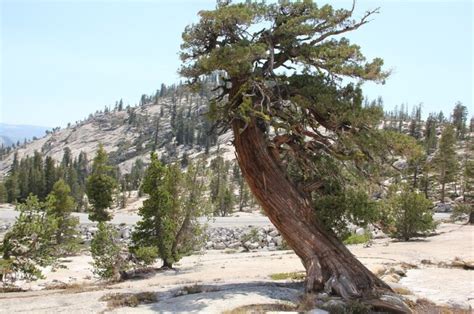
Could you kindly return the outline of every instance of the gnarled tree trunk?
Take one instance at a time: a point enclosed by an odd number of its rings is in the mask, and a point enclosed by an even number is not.
[[[392,291],[389,287],[366,268],[355,257],[331,231],[326,230],[316,217],[308,199],[302,195],[288,178],[269,148],[264,133],[257,127],[255,119],[246,125],[241,121],[235,119],[233,123],[234,141],[238,161],[244,176],[251,190],[273,224],[280,232],[289,245],[301,259],[307,273],[306,286],[306,292],[326,291],[335,293],[346,299],[360,298],[367,299],[375,299],[378,295]],[[394,312],[405,312],[406,308],[392,308]]]

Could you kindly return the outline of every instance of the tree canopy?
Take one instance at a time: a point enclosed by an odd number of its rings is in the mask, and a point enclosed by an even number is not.
[[[379,122],[383,115],[382,107],[376,105],[364,106],[361,86],[364,81],[384,82],[390,72],[382,69],[383,61],[379,57],[368,61],[361,52],[361,48],[341,36],[368,23],[373,15],[378,13],[378,9],[367,11],[358,19],[352,18],[355,8],[335,10],[329,5],[319,6],[312,1],[280,1],[274,5],[258,2],[232,3],[228,1],[219,1],[215,11],[200,11],[200,22],[187,27],[183,34],[181,74],[189,79],[192,84],[199,86],[203,76],[218,72],[223,78],[218,95],[210,102],[209,115],[215,122],[215,130],[226,131],[236,121],[240,121],[239,129],[242,133],[253,120],[263,133],[274,156],[300,190],[310,198],[332,195],[339,199],[347,193],[344,186],[366,184],[358,178],[376,177],[382,163],[390,160],[389,150],[408,150],[400,142],[416,145],[399,134],[378,129]],[[363,219],[340,210],[340,215],[351,217],[356,221]],[[330,211],[322,209],[321,201],[319,206],[321,215]],[[331,219],[338,219],[331,213]]]
[[[383,146],[377,145],[377,139],[383,140],[382,136],[373,131],[382,115],[381,107],[362,107],[362,92],[360,86],[363,81],[369,80],[383,83],[390,72],[382,70],[383,61],[378,58],[368,62],[359,47],[340,35],[356,29],[367,23],[372,15],[378,13],[377,9],[366,12],[360,19],[353,19],[354,8],[336,10],[328,5],[319,7],[311,1],[291,2],[282,0],[277,4],[250,2],[232,4],[228,1],[219,1],[215,11],[200,11],[200,22],[187,27],[184,32],[181,57],[184,62],[181,73],[195,84],[199,83],[201,77],[219,71],[225,77],[219,89],[221,93],[210,105],[209,113],[222,130],[227,130],[235,119],[244,121],[243,130],[254,117],[265,132],[279,157],[296,157],[298,167],[305,171],[313,172],[315,162],[322,154],[341,161],[354,160],[358,163],[375,158],[373,154]],[[344,78],[354,79],[349,84]]]

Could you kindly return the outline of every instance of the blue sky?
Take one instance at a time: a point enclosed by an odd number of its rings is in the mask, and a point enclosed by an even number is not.
[[[51,126],[62,126],[75,121],[122,98],[126,104],[136,104],[143,93],[152,94],[162,83],[171,84],[180,80],[177,73],[180,63],[178,55],[182,32],[185,26],[197,20],[196,13],[202,9],[213,9],[215,1],[205,0],[108,1],[70,0],[55,1],[31,0],[1,0],[0,122]],[[456,101],[462,101],[473,115],[473,3],[469,1],[392,1],[358,0],[356,16],[371,8],[380,7],[382,12],[373,21],[348,37],[360,46],[368,57],[383,57],[386,67],[394,72],[385,85],[364,84],[364,92],[371,98],[382,96],[387,107],[391,108],[402,103],[413,105],[423,103],[424,113],[442,110],[449,113]],[[337,7],[350,7],[351,1],[319,1],[318,4],[330,3]]]

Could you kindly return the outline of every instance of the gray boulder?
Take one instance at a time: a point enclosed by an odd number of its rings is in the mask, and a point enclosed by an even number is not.
[[[449,203],[443,203],[441,202],[434,205],[433,211],[437,213],[441,213],[452,212],[453,209],[451,204]]]

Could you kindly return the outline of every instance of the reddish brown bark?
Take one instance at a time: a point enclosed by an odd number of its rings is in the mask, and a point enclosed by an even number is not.
[[[316,218],[309,201],[298,190],[288,178],[270,150],[263,133],[253,121],[246,125],[240,121],[235,120],[233,124],[234,138],[238,161],[244,176],[251,190],[271,221],[280,232],[289,245],[301,259],[307,272],[306,287],[307,292],[312,292],[325,290],[341,296],[345,299],[359,298],[370,299],[376,297],[381,293],[391,292],[391,289],[364,266],[354,256],[332,232],[327,230]]]

